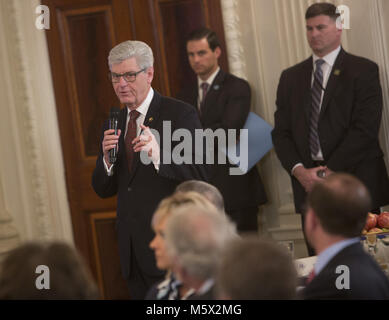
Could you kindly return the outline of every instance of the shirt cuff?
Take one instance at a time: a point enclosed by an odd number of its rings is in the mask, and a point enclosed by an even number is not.
[[[302,166],[304,165],[302,163],[298,163],[292,168],[291,173],[292,177],[294,172],[294,171],[297,167]]]
[[[113,174],[113,165],[112,163],[108,169],[108,165],[106,163],[104,155],[103,157],[103,161],[106,172],[108,176],[112,176]]]
[[[159,172],[160,164],[160,159],[159,159],[156,161],[153,160],[153,164],[156,171]]]

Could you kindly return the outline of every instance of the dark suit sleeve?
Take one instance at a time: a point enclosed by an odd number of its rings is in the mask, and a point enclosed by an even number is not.
[[[191,159],[191,164],[176,164],[174,160],[176,148],[182,142],[172,142],[171,149],[172,154],[171,155],[172,161],[168,164],[164,163],[163,152],[170,152],[170,150],[165,150],[162,143],[161,158],[161,163],[159,169],[158,174],[164,177],[180,181],[192,180],[199,180],[208,181],[208,176],[206,168],[204,164],[204,149],[197,154],[196,155],[195,140],[195,129],[201,129],[202,127],[200,121],[194,108],[191,107],[188,111],[178,118],[177,122],[172,129],[172,134],[177,129],[185,129],[189,132],[192,139],[190,147],[186,150],[190,150],[189,155]],[[196,158],[201,160],[202,164],[196,164]]]
[[[93,172],[92,179],[92,186],[94,190],[99,197],[104,198],[110,197],[116,195],[117,191],[117,176],[116,171],[114,166],[113,169],[113,175],[109,176],[107,175],[103,161],[103,153],[101,149],[101,144],[103,140],[104,135],[104,131],[108,129],[108,124],[106,123],[103,127],[103,133],[100,142],[100,153],[96,161],[96,166]]]
[[[349,127],[347,133],[332,154],[326,165],[333,171],[343,171],[355,167],[361,161],[366,158],[366,152],[373,145],[377,144],[377,139],[380,126],[382,111],[382,92],[379,80],[378,66],[373,63],[369,62],[360,68],[359,76],[355,79],[354,98],[353,110]]]
[[[280,159],[282,165],[290,174],[293,166],[298,163],[303,162],[298,153],[293,139],[291,118],[291,108],[289,104],[289,90],[290,86],[287,72],[285,70],[281,75],[277,91],[276,106],[276,111],[274,115],[275,123],[272,133],[272,138],[275,150],[279,159]]]

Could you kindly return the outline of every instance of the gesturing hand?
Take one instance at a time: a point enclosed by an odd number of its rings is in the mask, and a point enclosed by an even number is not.
[[[137,152],[143,151],[147,152],[149,158],[151,158],[152,162],[155,164],[159,165],[160,161],[160,148],[158,143],[155,137],[151,131],[149,127],[147,127],[142,124],[141,126],[142,132],[141,134],[132,141],[132,143],[134,146],[134,151]]]

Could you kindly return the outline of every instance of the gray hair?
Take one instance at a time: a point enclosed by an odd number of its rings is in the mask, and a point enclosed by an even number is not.
[[[185,269],[189,276],[202,281],[214,276],[220,260],[222,252],[226,243],[237,237],[235,225],[231,222],[227,216],[215,208],[206,209],[195,205],[189,205],[184,208],[179,208],[172,213],[167,222],[166,231],[166,240],[167,250],[172,259],[177,261],[180,266]]]
[[[139,41],[134,41],[128,40],[117,45],[113,48],[111,50],[108,57],[108,63],[110,70],[113,64],[118,64],[126,60],[134,57],[138,65],[141,69],[152,67],[154,63],[154,59],[152,50],[146,43]]]
[[[210,184],[203,181],[195,180],[190,180],[184,182],[177,186],[175,192],[187,192],[192,191],[196,192],[200,194],[206,198],[216,206],[219,210],[224,211],[224,202],[223,197],[218,189],[214,186]]]
[[[289,299],[296,298],[297,277],[297,273],[290,253],[281,245],[270,239],[261,239],[256,235],[250,235],[249,237],[232,241],[227,245],[217,273],[216,282],[216,287],[218,294],[218,298],[238,300]]]

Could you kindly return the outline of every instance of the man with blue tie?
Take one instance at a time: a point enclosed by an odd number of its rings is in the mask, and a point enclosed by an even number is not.
[[[341,46],[342,29],[340,23],[340,16],[335,6],[329,3],[315,3],[306,10],[306,29],[308,42],[313,52],[310,58],[282,72],[277,92],[275,119],[275,126],[272,135],[276,152],[283,166],[291,176],[296,212],[301,214],[304,227],[304,206],[306,195],[316,183],[334,172],[347,172],[359,178],[367,187],[372,197],[371,211],[379,212],[379,208],[389,203],[389,181],[378,137],[382,111],[382,94],[379,78],[378,66],[370,60],[347,53]],[[311,255],[315,252],[308,245],[308,250]]]

